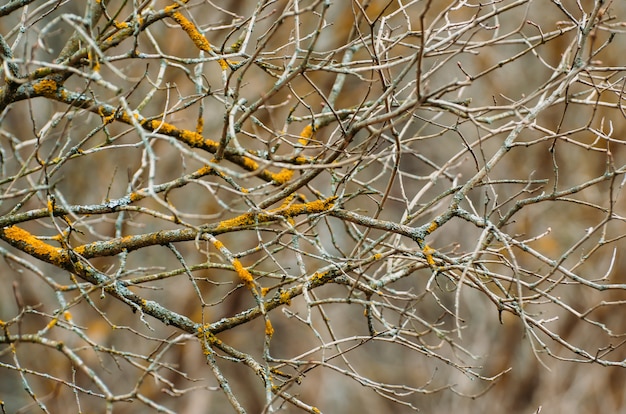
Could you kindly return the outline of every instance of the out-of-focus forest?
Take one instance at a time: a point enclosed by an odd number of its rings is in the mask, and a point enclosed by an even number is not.
[[[0,407],[3,413],[396,412],[612,413],[626,410],[626,299],[625,260],[626,106],[626,6],[622,1],[560,0],[257,0],[9,0],[0,5],[0,304]]]

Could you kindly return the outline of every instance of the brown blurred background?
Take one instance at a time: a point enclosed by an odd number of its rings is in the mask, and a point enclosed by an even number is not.
[[[288,392],[326,412],[413,412],[409,406],[395,403],[371,390],[370,380],[396,385],[385,393],[426,413],[470,412],[549,413],[624,412],[625,368],[559,360],[546,354],[516,316],[501,314],[485,295],[464,286],[458,311],[464,322],[461,336],[450,334],[471,356],[432,335],[424,337],[424,350],[383,341],[366,341],[342,357],[332,358],[332,368],[284,367],[290,373],[303,372]],[[87,155],[70,160],[55,172],[52,183],[68,204],[95,204],[120,197],[149,183],[149,167],[138,173],[146,157],[141,139],[131,126],[114,123],[102,131],[102,117],[40,98],[10,104],[0,118],[3,177],[12,177],[25,165],[36,168],[34,157],[51,160],[78,143]],[[520,40],[544,33],[549,41],[468,84],[433,98],[467,100],[472,108],[510,104],[531,95],[545,83],[577,34],[568,17],[552,1],[526,2],[511,11],[499,14],[459,39],[470,42],[488,41],[508,32],[515,33],[492,46],[470,50],[446,62],[446,51],[423,58],[424,72],[441,64],[421,85],[427,92],[461,81],[514,56],[527,47]],[[530,144],[514,147],[489,175],[490,180],[547,180],[543,191],[569,188],[603,175],[607,168],[607,153],[591,150],[608,146],[589,130],[611,131],[610,153],[617,169],[626,161],[621,139],[626,125],[623,112],[613,107],[561,102],[544,111],[517,141]],[[462,185],[503,143],[507,123],[522,117],[522,113],[481,126],[425,104],[396,125],[398,129],[408,123],[406,148],[398,163],[405,174],[395,179],[379,218],[399,222],[407,207],[401,197],[414,198],[429,181],[431,174],[471,144],[473,151],[457,158],[423,195],[420,203],[427,203],[452,186],[454,176]],[[604,220],[611,196],[614,215],[625,215],[619,176],[616,182],[603,181],[571,196],[580,202],[545,202],[526,207],[503,230],[525,240],[550,232],[530,245],[546,256],[572,266],[589,252],[593,255],[574,270],[590,279],[601,278],[608,270],[610,283],[624,283],[623,219],[612,219],[603,230],[569,252],[590,228]],[[320,112],[325,103],[318,91],[328,94],[338,73],[320,68],[297,78],[270,98],[244,126],[237,139],[243,147],[263,151],[283,140],[276,154],[290,154],[306,121],[287,122],[290,114],[301,117]],[[312,62],[322,64],[324,58],[340,61],[357,19],[360,36],[389,35],[421,29],[421,14],[428,27],[452,2],[415,2],[402,11],[398,2],[360,2],[373,26],[361,17],[357,2],[332,2]],[[159,373],[171,384],[145,379],[140,393],[178,413],[231,412],[195,340],[190,338],[166,350]],[[135,288],[136,292],[196,321],[212,322],[255,306],[250,293],[238,288],[232,271],[206,269],[194,272],[196,289],[185,273]],[[139,355],[157,354],[180,333],[147,316],[149,327],[126,306],[94,289],[70,312],[94,343]],[[64,14],[84,15],[84,3],[70,0],[56,8],[33,2],[30,9],[0,17],[0,32],[10,44],[17,40],[16,59],[52,61],[72,33],[61,19]],[[59,304],[58,294],[38,276],[8,260],[0,269],[0,319],[7,322],[20,311],[14,292],[33,310],[19,323],[24,333],[42,330]],[[167,201],[193,225],[230,218],[249,210],[244,198],[214,176],[169,192]],[[625,360],[622,336],[612,338],[564,309],[547,303],[527,309],[568,342],[616,361]],[[254,11],[256,2],[224,1],[190,3],[187,13],[218,51],[236,41],[243,19]],[[67,329],[55,328],[49,335],[73,348],[119,395],[130,391],[142,373],[126,359],[102,352]],[[292,359],[320,344],[312,329],[296,317],[306,318],[307,306],[301,296],[283,311],[273,311],[272,357]],[[581,313],[601,302],[617,302],[592,311],[593,318],[616,334],[624,334],[624,290],[600,291],[562,284],[551,293]],[[165,110],[190,103],[196,90],[192,80],[195,64],[165,58],[168,64],[162,83],[142,115],[159,116]],[[344,351],[369,335],[362,307],[338,303],[324,305],[324,318],[315,312],[311,321],[325,341],[333,341],[327,324],[336,338],[359,337],[340,345]],[[152,88],[159,71],[160,59],[122,59],[111,63],[128,77],[122,80],[103,64],[102,76],[121,87],[130,107],[135,108]],[[93,384],[54,349],[20,342],[15,355],[24,367],[91,389]],[[191,172],[213,157],[198,150],[182,149],[162,135],[151,142],[158,160],[153,181],[162,183]],[[138,49],[145,53],[196,59],[199,50],[171,19],[153,24],[149,31],[161,49],[158,53],[148,36],[138,36]],[[224,123],[223,84],[216,61],[203,64],[203,85],[213,93],[204,99],[202,135],[219,141]],[[248,367],[225,359],[219,361],[235,395],[250,413],[263,412],[264,398],[261,382]],[[431,235],[427,243],[450,256],[472,251],[482,230],[456,219]],[[606,2],[615,38],[594,60],[594,66],[624,67],[626,6],[621,2]],[[129,254],[126,269],[135,276],[165,272],[181,266],[169,249],[160,245]],[[353,178],[383,192],[389,182],[390,142],[383,139],[368,149],[371,158]],[[384,89],[376,73],[363,72],[363,78],[349,75],[335,108],[350,108],[378,97]],[[258,320],[222,333],[219,339],[260,359],[263,352],[263,322]],[[53,413],[76,406],[75,395],[48,378],[30,375],[29,382]],[[262,251],[242,253],[242,261],[260,271],[299,275],[296,257],[289,248],[273,255],[283,270]],[[0,396],[10,413],[31,403],[23,412],[37,412],[15,371],[4,369],[0,375]],[[355,245],[339,219],[318,221],[314,230],[330,253],[350,252]],[[469,194],[479,214],[510,197],[519,199],[524,185],[479,186]],[[83,234],[75,234],[77,244],[115,237],[117,215],[83,218]],[[255,66],[242,74],[240,93],[251,103],[270,90],[276,79]],[[623,70],[593,73],[599,101],[622,102]],[[406,309],[445,329],[454,329],[455,320],[429,295]],[[121,227],[123,235],[140,234],[178,226],[146,215],[128,213]],[[337,184],[329,171],[319,176],[304,193],[313,200],[316,190],[326,195],[364,188],[359,183]],[[214,249],[207,244],[176,243],[188,265],[220,261]],[[275,32],[262,50],[290,56],[295,22],[288,21]],[[273,237],[237,231],[219,237],[235,253],[244,252]],[[263,10],[247,53],[251,53],[288,2],[276,1]],[[464,4],[447,15],[461,22],[512,5],[512,0],[481,7]],[[418,295],[426,290],[432,271],[426,267],[392,287]],[[167,116],[167,122],[189,130],[197,128],[198,102]],[[506,371],[494,384],[471,377],[426,353],[429,347],[488,378]],[[65,85],[77,91],[92,89],[102,101],[118,105],[116,95],[75,75]],[[235,180],[252,191],[250,197],[257,203],[278,190],[254,176]],[[353,198],[344,208],[371,215],[382,202],[378,195]],[[389,49],[390,56],[405,57],[421,44],[418,35],[408,36]],[[42,171],[3,184],[3,191],[43,184]],[[40,271],[60,284],[72,284],[68,273],[37,261]],[[103,400],[80,393],[82,412],[104,412]],[[48,220],[23,225],[38,236],[52,236],[58,232]],[[437,295],[445,306],[455,307],[455,292],[439,278]],[[548,266],[520,252],[519,266],[545,275]],[[320,148],[340,136],[334,122],[316,133]],[[121,263],[117,256],[90,261],[100,270],[113,275]],[[115,404],[115,413],[154,411],[136,400]],[[314,293],[320,298],[346,297],[347,288],[327,285]],[[310,34],[317,24],[316,13],[303,13],[297,29]],[[46,191],[38,191],[18,211],[45,207]],[[538,333],[555,355],[568,360],[577,356]],[[7,215],[22,198],[3,198],[0,211]],[[354,154],[372,138],[364,131],[349,149]],[[133,7],[109,1],[107,7],[127,17]],[[310,274],[328,261],[310,256],[305,263]],[[420,216],[412,225],[428,223],[446,204]],[[146,198],[137,205],[167,213],[166,207]],[[372,277],[385,273],[385,260],[364,271]],[[32,141],[51,119],[54,123],[39,146]],[[579,19],[577,1],[563,1],[563,8]],[[107,53],[107,57],[128,52],[130,39]],[[4,344],[0,362],[14,365],[15,358]],[[313,360],[334,355],[336,348],[303,357]],[[593,47],[608,40],[608,30],[598,30]],[[162,390],[198,388],[175,397]],[[557,140],[542,138],[556,129],[564,135]],[[38,66],[33,62],[19,64],[25,74]],[[355,60],[372,58],[365,48],[356,53]],[[418,248],[404,237],[398,243],[409,250]],[[302,251],[318,254],[316,248],[303,241]],[[432,37],[432,42],[454,33],[448,29]],[[592,9],[593,1],[580,1],[586,13]],[[384,72],[393,80],[401,65]],[[400,83],[408,87],[404,97],[410,96],[412,78]],[[239,166],[225,164],[238,174],[246,173]],[[14,31],[26,17],[24,34]],[[170,2],[155,2],[150,6],[157,10]],[[287,58],[267,61],[281,67]],[[569,95],[589,88],[578,84]],[[114,146],[101,145],[107,138],[116,140]],[[299,412],[286,403],[283,412]],[[402,325],[403,315],[389,318]],[[299,2],[301,10],[316,2]],[[340,369],[356,373],[351,380]],[[508,272],[494,262],[494,271]],[[74,291],[65,300],[82,297]],[[423,394],[402,387],[423,388]]]

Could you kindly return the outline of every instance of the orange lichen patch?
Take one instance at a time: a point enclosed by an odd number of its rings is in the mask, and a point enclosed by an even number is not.
[[[218,143],[214,141],[209,139],[205,139],[201,134],[191,131],[185,130],[178,130],[178,135],[174,134],[183,141],[192,147],[208,147],[211,151],[216,151],[218,147]]]
[[[64,317],[66,321],[71,321],[72,319],[72,315],[69,311],[65,311],[63,314]]]
[[[422,250],[427,262],[431,267],[436,265],[433,255],[436,251],[436,250],[427,245],[426,244]]]
[[[242,167],[249,171],[255,171],[259,166],[257,162],[248,157],[242,157]]]
[[[207,164],[196,171],[196,174],[200,176],[204,176],[212,173],[213,172],[213,168]]]
[[[175,12],[170,15],[180,26],[184,30],[195,45],[201,50],[207,52],[211,52],[212,48],[209,42],[200,32],[196,26],[189,20],[183,15],[179,12]],[[218,62],[222,70],[225,70],[229,68],[228,62],[224,59],[220,58]],[[173,6],[168,6],[166,10],[170,7]]]
[[[127,22],[122,22],[114,21],[114,25],[116,28],[121,29],[129,27],[129,23]]]
[[[43,79],[33,84],[33,89],[36,94],[40,95],[49,96],[53,94],[57,91],[58,87],[57,83],[53,80],[49,79]]]
[[[302,214],[311,214],[320,213],[328,210],[334,206],[334,201],[338,197],[334,196],[326,199],[317,200],[310,202],[302,204],[296,204],[287,208],[276,211],[272,211],[273,214],[278,214],[284,217],[291,217],[296,216]]]
[[[213,351],[205,347],[207,345],[221,344],[221,340],[216,337],[209,329],[209,324],[204,324],[206,325],[199,326],[197,330],[199,331],[197,336],[200,340],[204,355],[208,355],[213,353]]]
[[[288,292],[289,291],[282,291],[279,296],[280,302],[280,303],[290,305],[291,303],[291,297]]]
[[[310,279],[311,281],[320,280],[323,278],[324,274],[324,273],[315,272],[311,277]]]
[[[310,141],[313,135],[314,130],[312,125],[310,124],[304,128],[300,134],[300,137],[298,141],[301,145],[306,146]]]
[[[295,199],[296,194],[295,193],[291,193],[293,194],[288,195],[283,201],[280,206],[279,209],[287,208],[291,202]]]
[[[274,329],[269,319],[268,318],[265,322],[265,334],[270,337],[273,336],[274,332]]]
[[[67,101],[68,97],[68,91],[64,88],[59,88],[61,89],[57,91],[59,94],[62,101]]]
[[[61,243],[66,239],[69,232],[67,231],[63,231],[63,232],[50,237],[50,239],[55,241]]]
[[[295,193],[292,193],[285,198],[281,204],[281,208],[287,207],[291,202],[295,199],[296,195]]]
[[[432,221],[429,226],[427,230],[428,234],[432,233],[433,232],[438,228],[438,224],[434,221]]]
[[[195,148],[202,147],[209,147],[210,150],[217,151],[218,143],[208,139],[206,139],[199,133],[192,131],[177,128],[177,127],[169,123],[156,120],[145,120],[140,123],[143,127],[151,131],[157,131],[165,135],[176,137],[190,146]],[[123,122],[130,123],[127,115],[123,114],[120,118]],[[135,114],[135,118],[139,115]]]
[[[148,129],[153,131],[157,131],[166,135],[171,135],[177,129],[174,125],[164,122],[156,120],[146,120],[141,123]]]
[[[15,247],[33,256],[61,267],[68,261],[68,255],[63,249],[54,247],[42,241],[27,231],[17,226],[12,226],[2,229],[2,238]]]
[[[128,124],[132,124],[133,120],[126,112],[122,112],[116,115],[114,114],[117,118],[118,119],[123,122]],[[133,114],[133,118],[136,119],[138,119],[138,114]]]
[[[115,116],[115,113],[111,113],[110,115],[106,115],[106,114],[101,106],[98,110],[98,114],[102,117],[103,124],[105,125],[110,123],[114,120]]]
[[[298,156],[293,159],[293,162],[298,165],[310,164],[313,162],[312,158],[308,157],[300,156]]]
[[[58,320],[57,318],[54,318],[47,324],[45,329],[49,330],[57,324]]]
[[[216,229],[217,232],[238,227],[243,226],[251,225],[255,223],[255,213],[246,213],[239,216],[229,219],[221,221],[218,225]]]
[[[254,288],[254,279],[250,272],[244,267],[239,260],[235,258],[232,262],[234,268],[236,272],[247,288],[252,289]]]
[[[47,209],[49,214],[53,214],[54,209],[55,205],[54,198],[50,197],[48,197],[47,202]]]
[[[171,16],[180,26],[184,30],[195,45],[200,49],[206,52],[211,52],[211,46],[207,39],[201,34],[195,25],[179,12],[174,12]]]
[[[195,132],[199,134],[202,134],[204,125],[204,120],[202,117],[198,117],[196,125],[196,130]]]
[[[91,49],[88,53],[88,59],[91,63],[92,61],[92,68],[95,72],[99,72],[100,70],[100,63],[96,55],[94,58],[93,52]]]
[[[75,247],[72,250],[77,254],[89,258],[97,256],[108,255],[114,254],[120,251],[120,250],[129,246],[144,246],[157,245],[163,243],[159,238],[159,233],[145,238],[138,236],[125,236],[118,239],[114,239],[93,244],[88,244]],[[81,263],[74,263],[75,268]]]
[[[139,201],[140,200],[144,198],[146,196],[138,192],[131,192],[129,196],[131,202]]]
[[[289,181],[293,176],[293,170],[288,170],[290,169],[283,168],[280,172],[276,173],[269,173],[269,175],[273,181],[277,184],[283,184]]]
[[[216,239],[213,242],[214,246],[219,250],[222,250],[224,247],[223,243]]]
[[[233,218],[221,221],[214,231],[219,232],[243,226],[247,226],[257,223],[266,223],[275,220],[277,215],[286,218],[304,214],[311,214],[320,213],[328,210],[334,206],[334,200],[338,197],[331,197],[326,199],[314,201],[302,204],[296,204],[289,207],[281,207],[269,211],[269,213],[246,213]]]
[[[183,4],[185,4],[189,1],[187,0],[179,0],[178,3],[173,4],[164,8],[164,12],[167,13],[168,13],[178,8]]]
[[[223,59],[219,59],[218,62],[222,70],[225,70],[229,68],[229,65],[227,61]],[[232,62],[235,63],[237,62]]]
[[[270,290],[271,289],[267,287],[263,287],[262,289],[261,287],[261,296],[263,296],[263,297],[267,295],[267,294]]]

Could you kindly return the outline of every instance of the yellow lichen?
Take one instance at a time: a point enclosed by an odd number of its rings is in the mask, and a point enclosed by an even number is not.
[[[202,116],[198,117],[196,125],[196,131],[194,131],[198,134],[202,134],[204,125],[204,120]]]
[[[62,265],[67,258],[67,254],[62,249],[54,247],[40,240],[27,231],[17,226],[11,226],[2,230],[5,240],[27,253],[39,258],[46,260],[56,265]]]
[[[312,282],[323,279],[324,273],[315,272],[310,278],[310,281]]]
[[[48,197],[47,202],[47,209],[49,214],[53,214],[54,209],[55,205],[54,198],[52,197]]]
[[[143,127],[151,131],[156,131],[162,134],[178,138],[187,144],[192,147],[208,147],[209,150],[216,151],[218,146],[218,144],[212,140],[206,139],[198,132],[188,130],[180,129],[169,123],[156,120],[144,120],[140,123]],[[131,123],[127,116],[124,114],[119,117],[120,120],[127,123]],[[137,118],[139,114],[133,114]]]
[[[203,146],[208,147],[214,151],[218,148],[218,144],[212,140],[206,139],[200,134],[192,131],[184,130],[180,130],[179,136],[183,141],[192,147],[198,147]]]
[[[276,209],[270,210],[269,214],[265,213],[256,214],[254,213],[246,213],[233,218],[221,221],[217,226],[215,231],[220,232],[242,226],[246,226],[258,223],[265,223],[275,220],[276,215],[286,218],[293,217],[302,214],[311,214],[320,213],[328,210],[334,206],[334,200],[338,197],[328,197],[330,198],[310,202],[302,204],[298,204],[288,207],[280,207]]]
[[[66,89],[65,88],[61,88],[56,92],[58,92],[61,98],[61,100],[66,101],[67,101],[68,97],[68,93]]]
[[[270,337],[273,336],[274,332],[274,329],[269,319],[268,318],[265,322],[265,334]]]
[[[211,46],[207,39],[200,33],[196,26],[183,15],[179,12],[174,12],[171,16],[180,26],[184,30],[195,45],[201,50],[207,52],[211,52]]]
[[[100,107],[98,110],[98,114],[102,117],[103,124],[106,125],[110,123],[114,120],[115,116],[115,113],[111,113],[110,115],[106,115],[105,111],[104,113],[104,108]]]
[[[138,192],[131,192],[129,196],[131,202],[134,202],[143,199],[145,196],[142,194]]]
[[[229,219],[221,221],[218,225],[216,229],[217,232],[223,231],[229,229],[237,228],[237,227],[250,225],[255,223],[254,213],[247,213],[242,215]]]
[[[213,351],[208,348],[208,345],[220,344],[222,342],[208,329],[210,325],[206,324],[198,327],[198,333],[197,337],[201,340],[201,345],[203,349],[203,353],[205,356],[213,353]]]
[[[334,206],[334,200],[338,197],[334,196],[326,199],[317,200],[310,202],[302,204],[297,204],[283,210],[274,212],[286,217],[291,217],[296,216],[302,214],[309,214],[320,213],[328,210]]]
[[[57,83],[53,80],[49,79],[43,79],[33,84],[33,89],[36,94],[40,95],[49,96],[53,94],[57,91],[58,87]]]
[[[330,197],[326,199],[318,200],[302,204],[296,204],[289,207],[281,207],[269,211],[269,214],[265,213],[256,214],[254,213],[246,213],[233,218],[221,221],[217,226],[215,231],[220,232],[243,226],[246,226],[258,223],[264,223],[273,221],[277,215],[288,219],[288,218],[303,214],[311,214],[320,213],[328,210],[334,206],[334,200],[338,197]]]
[[[58,321],[58,319],[57,318],[53,318],[46,326],[47,331],[48,330],[55,326]]]
[[[164,8],[164,12],[167,13],[168,13],[178,8],[183,4],[185,4],[189,1],[187,0],[178,0],[177,2],[171,5]]]
[[[283,208],[288,207],[289,203],[291,203],[294,199],[296,195],[297,194],[293,193],[289,195],[288,195],[282,202],[280,207]]]
[[[69,311],[65,311],[63,314],[64,317],[67,322],[68,320],[68,322],[72,320],[72,315]]]
[[[279,296],[280,302],[281,303],[289,305],[291,304],[291,297],[288,292],[289,291],[282,291]]]
[[[312,161],[309,157],[299,156],[298,156],[294,159],[294,163],[298,165],[310,164]]]
[[[213,169],[211,166],[207,165],[205,165],[196,171],[196,174],[200,176],[204,176],[209,174],[212,173]]]
[[[428,234],[432,233],[434,231],[438,228],[438,224],[434,221],[432,221],[429,226],[427,230]]]
[[[433,255],[436,251],[436,250],[432,248],[428,245],[426,244],[422,250],[428,264],[432,267],[436,265]]]
[[[254,288],[254,279],[250,272],[244,267],[238,259],[234,259],[232,262],[234,268],[236,272],[247,288],[252,289]]]
[[[255,171],[259,167],[257,162],[248,157],[242,157],[242,167],[249,171]]]
[[[304,128],[300,134],[300,137],[298,141],[301,145],[306,146],[310,141],[313,135],[313,126],[310,124]]]
[[[219,250],[222,250],[224,247],[223,243],[216,239],[213,242],[214,246]]]
[[[92,61],[92,67],[93,71],[98,72],[100,71],[100,63],[98,58],[93,56],[93,52],[91,49],[88,53],[88,59],[91,63]]]
[[[223,59],[219,59],[218,62],[222,70],[225,70],[229,68],[228,62],[227,61]]]
[[[270,173],[270,176],[273,181],[277,184],[283,184],[289,181],[293,176],[293,170],[290,170],[285,168],[280,171],[281,172],[275,173]]]
[[[176,127],[173,125],[168,123],[155,120],[146,120],[142,122],[147,128],[153,131],[159,132],[166,135],[169,135],[176,131]]]

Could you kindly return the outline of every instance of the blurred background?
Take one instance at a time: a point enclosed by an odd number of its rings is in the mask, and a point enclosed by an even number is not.
[[[323,412],[427,412],[592,413],[625,411],[624,281],[624,127],[623,92],[626,6],[621,2],[504,0],[485,3],[460,1],[191,1],[179,10],[211,42],[212,52],[200,52],[191,35],[172,18],[160,18],[148,27],[141,25],[174,3],[167,1],[127,2],[16,1],[0,7],[0,33],[11,49],[26,91],[35,71],[46,66],[59,73],[76,68],[63,86],[121,111],[123,101],[145,119],[157,119],[219,143],[237,123],[228,158],[217,163],[212,152],[190,147],[165,131],[143,131],[126,123],[107,120],[103,113],[48,97],[10,99],[0,112],[1,214],[5,218],[46,207],[51,194],[62,206],[98,206],[165,182],[170,187],[133,203],[134,209],[73,217],[72,246],[221,222],[248,212],[286,188],[259,175],[260,170],[293,169],[292,183],[313,167],[323,172],[293,192],[298,203],[337,195],[340,208],[374,219],[415,227],[426,225],[447,211],[456,192],[477,174],[521,125],[515,143],[468,193],[461,207],[498,226],[498,231],[533,249],[538,255],[495,236],[484,246],[485,228],[457,217],[445,222],[425,239],[442,271],[436,273],[415,241],[391,231],[326,215],[307,215],[265,226],[218,235],[218,239],[251,271],[268,299],[323,271],[353,263],[344,283],[327,283],[270,312],[274,332],[269,346],[262,317],[219,333],[218,339],[274,369],[275,386]],[[138,311],[67,272],[1,243],[0,318],[3,322],[0,391],[6,412],[39,412],[30,391],[52,412],[107,412],[96,377],[118,398],[112,412],[229,412],[233,410],[206,362],[199,340]],[[213,323],[256,307],[255,299],[240,283],[229,262],[209,242],[199,239],[167,245],[153,244],[135,251],[89,258],[89,263],[105,275],[132,282],[132,291],[198,323]],[[260,377],[234,357],[218,351],[218,365],[247,413],[270,412]],[[123,42],[70,63],[57,59],[78,27],[100,46],[119,35]],[[60,246],[58,233],[68,226],[60,217],[21,221],[20,226],[52,245]],[[407,273],[368,296],[354,287],[358,281],[372,284],[403,271]],[[500,311],[488,291],[516,303],[522,316]],[[301,412],[294,405],[277,397],[272,403],[276,411]],[[86,24],[90,8],[104,10],[96,25]],[[199,177],[189,176],[206,164],[220,173]],[[567,72],[579,63],[574,56],[582,57],[585,68],[573,79]],[[374,329],[387,334],[372,337],[366,312],[375,312]],[[568,86],[557,100],[540,106],[563,83]],[[255,158],[258,168],[248,168],[235,154]],[[316,131],[305,146],[303,130],[314,122]],[[82,364],[59,351],[58,342],[72,350]],[[589,33],[582,30],[590,19],[597,22]],[[230,67],[222,71],[219,60],[224,55]],[[563,268],[591,283],[573,280]],[[9,341],[7,335],[25,335],[24,340]],[[58,315],[70,310],[72,324]],[[287,195],[268,207],[280,208]],[[94,47],[81,38],[78,48]],[[4,52],[4,76],[10,61]]]

